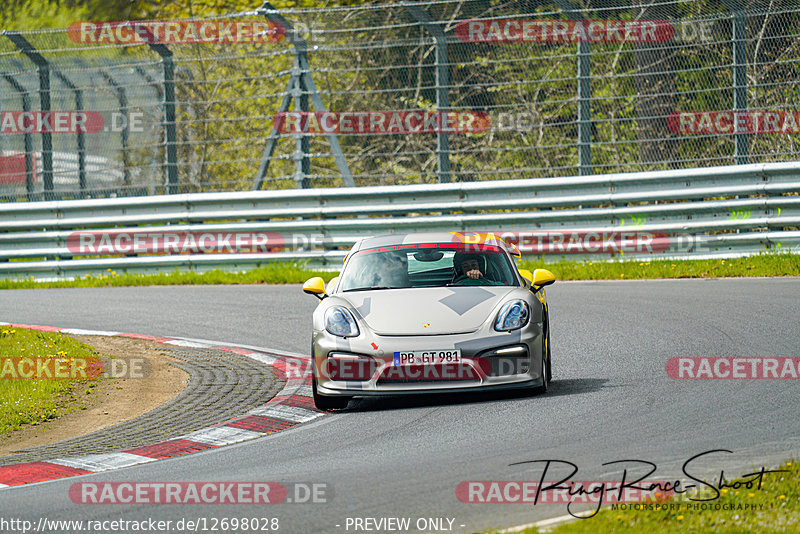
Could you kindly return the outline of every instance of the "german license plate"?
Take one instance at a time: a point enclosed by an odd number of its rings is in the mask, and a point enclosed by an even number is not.
[[[460,349],[453,349],[451,350],[421,351],[400,351],[394,352],[394,366],[407,365],[423,365],[451,363],[461,363],[461,354]]]

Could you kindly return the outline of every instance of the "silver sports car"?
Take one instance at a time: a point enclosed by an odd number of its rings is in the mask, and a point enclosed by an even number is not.
[[[544,392],[551,377],[548,309],[544,287],[556,281],[552,273],[541,268],[531,272],[516,269],[517,248],[492,234],[462,233],[432,233],[424,234],[390,235],[362,239],[347,254],[342,272],[326,286],[321,278],[311,278],[302,288],[321,300],[313,315],[312,384],[314,402],[319,409],[344,408],[353,396],[385,395],[518,388],[533,388]]]

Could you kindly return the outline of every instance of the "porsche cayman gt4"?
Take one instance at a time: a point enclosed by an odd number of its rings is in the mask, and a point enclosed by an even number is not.
[[[493,234],[429,233],[372,237],[357,241],[346,257],[341,274],[325,285],[321,278],[309,279],[302,290],[321,299],[313,315],[312,362],[312,387],[315,404],[320,409],[344,408],[354,396],[393,395],[497,389],[529,388],[546,391],[551,375],[548,311],[544,287],[556,281],[552,273],[542,268],[532,272],[517,269],[515,262],[520,252]]]

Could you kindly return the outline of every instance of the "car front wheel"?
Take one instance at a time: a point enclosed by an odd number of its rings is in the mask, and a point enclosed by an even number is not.
[[[546,323],[546,349],[547,347],[546,356],[546,374],[547,382],[550,382],[552,380],[551,357],[551,344],[549,332],[550,330],[549,321],[549,317]]]
[[[547,392],[548,388],[549,377],[548,360],[548,353],[547,351],[548,347],[547,336],[543,334],[542,339],[543,337],[541,352],[541,367],[542,385],[538,389],[538,393],[543,393]]]
[[[346,408],[352,397],[335,397],[320,395],[317,389],[317,383],[315,373],[312,376],[312,393],[314,404],[319,410],[326,411],[336,409],[341,409]]]

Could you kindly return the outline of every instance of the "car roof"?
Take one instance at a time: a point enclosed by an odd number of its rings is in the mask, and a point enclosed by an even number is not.
[[[458,243],[492,245],[501,247],[504,251],[510,251],[508,245],[497,235],[490,233],[468,232],[428,232],[424,233],[389,234],[365,238],[356,244],[354,251],[394,245],[429,243]]]

